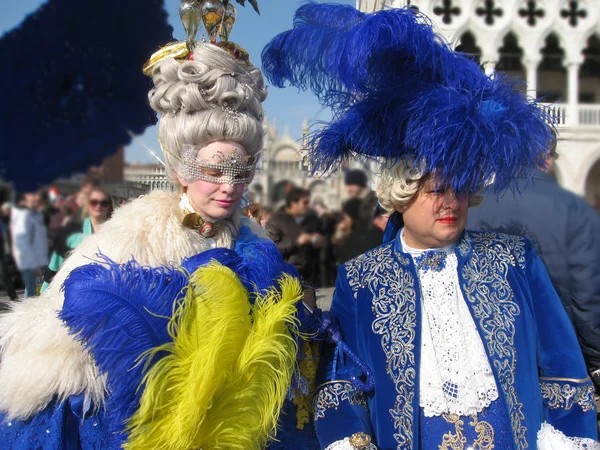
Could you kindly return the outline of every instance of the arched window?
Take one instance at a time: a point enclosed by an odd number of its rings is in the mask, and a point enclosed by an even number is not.
[[[600,214],[600,159],[598,159],[592,167],[588,173],[586,178],[585,191],[585,197],[596,209]]]
[[[560,47],[560,42],[557,35],[553,33],[546,38],[544,47],[541,49],[542,59],[538,68],[538,83],[537,96],[539,100],[548,103],[555,103],[566,102],[566,72],[563,64],[565,51]]]
[[[585,58],[579,72],[579,103],[598,103],[600,98],[600,88],[599,84],[600,74],[600,35],[594,34],[588,39],[586,48],[582,51]]]
[[[523,50],[519,45],[518,40],[515,34],[510,31],[504,38],[502,47],[499,49],[500,57],[495,69],[500,72],[522,72],[523,70],[522,58],[523,54]]]
[[[474,36],[471,32],[467,31],[461,37],[458,44],[455,49],[456,52],[463,53],[471,59],[480,64],[481,54],[481,49],[476,44],[476,40]]]

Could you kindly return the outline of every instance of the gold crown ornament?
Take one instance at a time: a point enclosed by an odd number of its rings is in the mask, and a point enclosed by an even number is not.
[[[196,38],[202,22],[210,42],[229,52],[236,61],[245,67],[249,66],[249,56],[247,51],[238,45],[228,40],[236,20],[237,10],[230,0],[181,0],[180,17],[187,36],[187,40],[168,44],[154,53],[144,65],[143,72],[146,76],[151,76],[154,68],[162,61],[167,58],[174,58],[178,60],[184,60],[190,58],[194,47],[197,43]],[[256,12],[260,14],[256,0],[248,0]],[[245,6],[245,0],[236,0],[240,5]]]

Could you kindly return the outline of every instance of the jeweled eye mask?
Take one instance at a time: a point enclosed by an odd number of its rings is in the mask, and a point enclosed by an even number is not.
[[[202,160],[198,160],[198,153],[202,147],[183,145],[183,155],[180,165],[180,175],[188,182],[192,182],[196,180],[200,180],[212,183],[219,184],[227,183],[233,186],[237,184],[248,184],[252,181],[255,171],[257,158],[252,156],[242,156],[237,149],[229,153],[225,154],[219,151],[212,157],[214,162]]]

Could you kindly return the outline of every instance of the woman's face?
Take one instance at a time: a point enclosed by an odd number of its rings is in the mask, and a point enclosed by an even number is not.
[[[187,194],[192,206],[203,218],[215,221],[230,217],[238,206],[247,183],[236,183],[237,178],[246,175],[241,173],[237,176],[231,176],[227,172],[228,165],[232,167],[230,158],[237,156],[243,159],[247,156],[246,150],[238,143],[230,141],[217,141],[200,148],[197,153],[197,159],[201,164],[197,168],[205,177],[209,177],[212,181],[207,181],[203,179],[196,179],[192,181],[181,180],[182,185],[187,187]],[[202,163],[212,165],[225,166],[220,168],[202,167]]]
[[[405,206],[396,208],[402,213],[404,224],[404,237],[408,245],[414,248],[422,249],[443,247],[455,243],[459,238],[465,227],[468,214],[468,195],[456,196],[452,189],[441,186],[436,188],[434,179],[429,178],[421,187],[413,199]]]
[[[89,194],[88,201],[89,209],[89,213],[90,217],[100,222],[106,221],[107,219],[110,208],[110,200],[104,192],[98,191],[93,191]]]

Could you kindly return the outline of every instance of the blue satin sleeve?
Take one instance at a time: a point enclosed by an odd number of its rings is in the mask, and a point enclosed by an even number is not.
[[[554,288],[544,265],[533,249],[530,246],[527,252],[526,275],[532,295],[532,308],[535,319],[538,339],[537,346],[537,359],[540,377],[540,387],[544,408],[543,414],[544,420],[569,437],[581,437],[598,439],[598,432],[596,420],[596,407],[594,399],[594,387],[588,376],[583,357],[575,331]]]
[[[332,344],[327,344],[324,349],[319,365],[317,377],[317,386],[314,403],[314,411],[315,425],[321,448],[325,448],[332,443],[360,432],[373,436],[368,409],[368,394],[357,389],[350,380],[354,377],[363,377],[364,375],[359,367],[339,350],[339,346]],[[332,303],[331,312],[337,319],[342,330],[344,342],[353,352],[357,352],[357,330],[356,301],[351,292],[345,274],[345,270],[342,265],[339,272]]]

